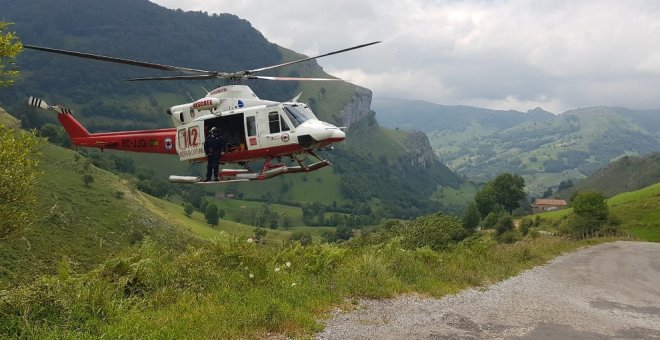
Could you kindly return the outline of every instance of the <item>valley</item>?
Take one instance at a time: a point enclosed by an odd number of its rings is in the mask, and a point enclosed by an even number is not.
[[[568,92],[563,86],[579,79],[583,68],[563,67],[549,79],[535,78],[552,66],[541,58],[554,44],[545,44],[524,62],[508,60],[500,70],[490,69],[514,50],[490,51],[501,39],[479,39],[500,28],[481,26],[495,21],[487,8],[476,17],[470,9],[485,6],[498,7],[509,2],[444,4],[457,12],[426,2],[419,13],[409,13],[420,4],[413,2],[395,10],[372,40],[371,20],[392,4],[355,6],[359,27],[347,20],[353,13],[340,13],[315,3],[299,4],[281,20],[281,9],[259,3],[270,17],[279,18],[275,35],[255,12],[244,19],[235,14],[179,9],[145,0],[23,2],[0,0],[5,15],[0,24],[0,338],[341,338],[378,336],[377,330],[389,329],[380,337],[540,337],[549,336],[638,337],[657,335],[657,303],[641,304],[626,284],[617,267],[635,268],[628,260],[648,267],[638,279],[639,290],[653,286],[656,275],[648,259],[656,255],[660,231],[660,109],[633,109],[617,106],[621,96]],[[207,163],[180,161],[177,155],[112,151],[101,141],[89,147],[76,147],[57,118],[68,111],[38,110],[25,104],[30,95],[61,104],[92,133],[169,128],[184,122],[184,110],[173,116],[172,107],[185,103],[189,120],[208,111],[210,120],[240,112],[244,136],[289,142],[271,131],[293,133],[291,117],[270,110],[286,100],[291,108],[309,106],[317,131],[343,131],[329,148],[313,139],[290,138],[331,164],[318,170],[243,182],[181,184],[168,181],[170,175],[204,177]],[[11,42],[89,52],[154,63],[196,68],[175,81],[123,81],[131,78],[161,76],[142,69],[23,50],[12,58]],[[262,127],[250,134],[243,99],[236,97],[236,107],[193,111],[194,103],[216,87],[236,83],[249,86],[259,98],[273,100],[252,113]],[[322,67],[315,59],[279,68],[280,64],[356,44],[351,39],[384,43],[336,57],[338,63]],[[472,93],[469,102],[537,107],[526,111],[490,109],[391,97],[392,93],[447,102]],[[262,71],[265,78],[342,78],[356,81],[268,81],[264,79],[220,79],[222,71]],[[590,91],[617,88],[642,107],[653,107],[644,90],[630,86],[589,86]],[[295,166],[290,154],[273,154],[272,144],[249,165],[258,170],[271,160]],[[565,209],[532,214],[529,204],[538,198],[565,199]],[[406,13],[425,26],[424,40],[402,44],[417,25],[396,26]],[[141,140],[163,151],[192,141],[176,132],[167,139]],[[573,103],[580,96],[603,103],[550,113],[539,106]],[[332,14],[332,26],[300,52],[289,49],[312,34]],[[654,63],[628,66],[652,85]],[[647,289],[643,301],[657,301],[657,289]],[[309,6],[315,7],[302,30],[299,21]],[[533,62],[534,78],[512,71],[529,68]],[[471,50],[494,58],[478,62]],[[430,55],[439,41],[443,56]],[[554,285],[558,298],[547,292],[546,283]],[[556,314],[532,306],[555,306]],[[503,311],[493,319],[480,311]],[[585,282],[599,294],[575,286]],[[469,92],[484,85],[486,94]],[[219,168],[242,168],[227,162]],[[529,45],[515,47],[520,54]],[[574,49],[562,48],[562,57]]]

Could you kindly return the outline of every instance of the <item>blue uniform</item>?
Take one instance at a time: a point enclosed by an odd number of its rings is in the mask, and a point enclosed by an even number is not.
[[[206,181],[210,180],[213,174],[214,179],[218,180],[219,163],[221,155],[224,151],[225,145],[225,139],[218,135],[210,135],[206,140],[204,144],[204,148],[208,161],[207,166]]]

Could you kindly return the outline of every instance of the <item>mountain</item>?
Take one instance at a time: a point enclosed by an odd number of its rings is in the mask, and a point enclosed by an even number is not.
[[[526,112],[488,110],[459,106],[446,106],[421,102],[389,99],[384,101],[377,99],[376,107],[385,126],[392,127],[399,125],[418,128],[424,127],[435,152],[451,169],[468,178],[478,181],[484,181],[501,172],[513,172],[523,175],[532,194],[539,195],[547,188],[570,179],[576,182],[588,176],[598,169],[625,155],[641,155],[660,150],[660,110],[636,110],[612,107],[595,107],[572,110],[556,116],[539,109]]]
[[[357,206],[365,196],[354,196],[353,182],[368,186],[370,208],[383,216],[410,217],[440,209],[460,211],[471,188],[463,188],[463,181],[434,157],[428,141],[422,136],[383,128],[372,118],[371,91],[345,82],[313,83],[246,81],[261,98],[286,101],[302,91],[301,101],[309,103],[319,118],[348,128],[348,142],[338,146],[335,152],[324,153],[337,167],[309,174],[285,176],[260,183],[235,184],[212,190],[240,193],[249,199],[299,203],[316,201],[329,205]],[[75,50],[200,69],[231,71],[261,67],[295,59],[302,55],[271,43],[248,22],[233,15],[170,10],[144,0],[91,1],[73,0],[55,0],[41,3],[0,0],[5,20],[16,23],[11,27],[25,43]],[[40,127],[47,123],[56,123],[54,115],[26,108],[24,102],[28,95],[42,96],[49,102],[60,103],[74,110],[91,132],[171,126],[165,111],[171,105],[190,101],[186,93],[201,96],[202,89],[222,85],[212,81],[146,82],[126,83],[122,79],[155,74],[147,70],[25,50],[16,61],[22,73],[14,86],[0,92],[0,104],[19,117],[26,127]],[[143,167],[151,169],[162,179],[171,174],[200,173],[202,168],[179,162],[176,158],[153,155],[125,154]],[[280,69],[272,75],[306,76],[328,76],[315,61]],[[439,192],[453,192],[452,200],[445,202]],[[386,163],[380,158],[389,145],[397,146],[386,151]],[[51,21],[37,18],[58,18]],[[350,140],[361,140],[359,145]]]
[[[569,197],[573,191],[598,191],[603,193],[606,197],[610,197],[620,193],[638,190],[660,182],[660,151],[643,156],[625,156],[600,169],[573,187],[566,189],[555,194],[555,196],[564,197]]]

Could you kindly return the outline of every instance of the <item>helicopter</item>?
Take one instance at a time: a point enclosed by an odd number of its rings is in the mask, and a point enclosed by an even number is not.
[[[225,136],[227,148],[220,158],[220,164],[238,164],[242,169],[220,169],[217,181],[204,181],[201,177],[170,175],[168,180],[173,183],[200,184],[226,183],[269,179],[279,175],[314,171],[330,165],[330,161],[319,156],[315,151],[332,148],[332,144],[345,140],[346,134],[341,128],[318,119],[307,104],[298,102],[300,94],[286,102],[282,102],[260,99],[248,86],[235,83],[247,79],[257,79],[283,81],[341,81],[336,78],[317,78],[260,76],[261,72],[361,48],[380,43],[376,41],[319,55],[259,68],[234,72],[212,71],[160,64],[89,53],[23,44],[24,48],[58,54],[159,70],[180,72],[176,75],[132,78],[127,81],[146,81],[220,79],[233,83],[216,88],[201,98],[188,103],[172,106],[167,111],[173,122],[174,128],[97,133],[91,133],[74,117],[71,110],[57,105],[51,106],[42,99],[34,97],[28,99],[28,106],[54,111],[75,146],[136,152],[178,155],[181,161],[197,162],[208,162],[203,143],[213,127],[221,130]],[[261,169],[253,170],[248,163],[259,160],[264,161]],[[290,166],[283,162],[287,158],[296,166]]]

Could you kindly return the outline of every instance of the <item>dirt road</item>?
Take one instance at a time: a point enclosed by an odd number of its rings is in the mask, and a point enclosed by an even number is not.
[[[494,285],[439,299],[432,299],[408,296],[389,300],[363,300],[358,310],[336,315],[328,321],[325,331],[317,336],[321,339],[468,339],[495,338],[520,339],[636,339],[641,338],[660,339],[660,243],[630,242],[619,241],[586,248],[557,258],[548,264],[525,272],[520,275]]]

